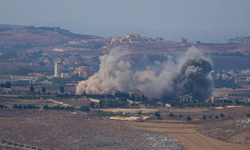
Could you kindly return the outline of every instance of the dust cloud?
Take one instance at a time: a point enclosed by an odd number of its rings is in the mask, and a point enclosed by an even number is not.
[[[84,92],[87,94],[108,94],[112,93],[116,90],[125,91],[130,91],[136,88],[141,90],[147,96],[151,96],[156,98],[173,99],[177,99],[183,95],[189,95],[193,96],[193,99],[199,100],[203,100],[211,96],[213,91],[212,85],[212,79],[210,74],[212,67],[210,60],[204,56],[204,54],[195,47],[193,46],[188,49],[185,55],[181,56],[177,59],[170,56],[169,55],[167,61],[162,63],[158,62],[158,61],[154,63],[154,66],[147,66],[145,70],[141,71],[132,71],[130,62],[125,59],[129,51],[124,48],[120,47],[114,49],[110,51],[110,53],[100,57],[101,64],[100,65],[100,69],[95,75],[91,76],[88,80],[79,82],[76,88],[76,94],[83,94]]]

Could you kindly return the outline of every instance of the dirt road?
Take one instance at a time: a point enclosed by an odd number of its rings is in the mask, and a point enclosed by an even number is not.
[[[229,143],[224,142],[204,136],[200,134],[195,129],[199,127],[199,125],[189,124],[186,123],[188,122],[180,122],[176,123],[173,121],[163,121],[157,122],[154,121],[150,122],[137,122],[134,124],[138,124],[137,128],[147,130],[159,132],[163,132],[174,137],[179,141],[183,142],[184,144],[185,149],[190,150],[233,150],[237,149],[244,150],[248,150],[250,149],[250,145],[246,145]],[[129,122],[133,124],[135,122]]]

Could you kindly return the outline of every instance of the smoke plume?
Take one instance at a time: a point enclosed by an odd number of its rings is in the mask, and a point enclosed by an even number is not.
[[[107,94],[112,93],[116,90],[125,91],[130,91],[134,89],[138,89],[142,91],[147,96],[151,96],[156,98],[175,99],[179,99],[179,96],[186,95],[191,95],[196,100],[203,100],[211,96],[212,92],[212,80],[210,77],[210,73],[212,69],[212,65],[208,59],[204,57],[204,54],[194,47],[189,48],[185,54],[185,55],[176,60],[169,55],[167,61],[161,63],[157,61],[153,66],[147,66],[145,70],[141,71],[132,71],[130,62],[126,61],[125,57],[128,51],[123,49],[119,47],[120,48],[112,49],[110,53],[105,55],[100,58],[101,62],[100,66],[100,70],[96,74],[85,81],[81,81],[78,85],[76,89],[77,94],[81,94],[84,92],[88,94]]]

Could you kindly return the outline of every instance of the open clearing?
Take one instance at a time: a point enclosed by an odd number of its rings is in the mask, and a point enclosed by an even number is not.
[[[236,144],[228,143],[214,139],[204,136],[200,134],[196,130],[196,128],[200,127],[200,125],[188,124],[186,123],[188,122],[178,123],[165,123],[168,122],[173,122],[168,120],[163,120],[165,121],[154,123],[156,122],[136,122],[138,123],[127,122],[130,124],[134,124],[138,125],[137,128],[140,129],[158,132],[162,132],[168,135],[170,135],[174,137],[178,140],[184,143],[184,147],[188,150],[233,150],[237,149],[244,150],[248,150],[250,149],[250,145]]]
[[[153,113],[157,111],[159,111],[159,109],[148,109],[144,108],[134,109],[123,109],[118,108],[114,109],[99,109],[102,111],[107,112],[120,113],[118,112],[131,113],[138,113],[140,111],[142,113]]]

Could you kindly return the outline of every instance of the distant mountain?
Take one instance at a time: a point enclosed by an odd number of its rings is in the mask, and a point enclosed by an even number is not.
[[[0,28],[8,28],[17,29],[19,27],[25,27],[22,25],[16,25],[4,24],[0,24]]]

